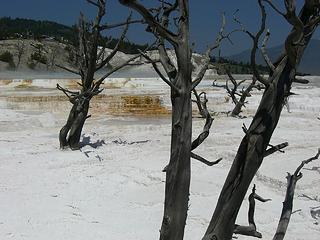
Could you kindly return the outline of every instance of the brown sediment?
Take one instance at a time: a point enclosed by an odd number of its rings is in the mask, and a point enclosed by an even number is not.
[[[163,106],[159,95],[127,95],[125,96],[109,96],[105,98],[97,99],[92,103],[92,107],[89,112],[96,113],[107,113],[113,115],[142,115],[140,116],[165,115],[170,114],[170,110]]]
[[[122,116],[131,115],[149,116],[166,115],[170,114],[170,110],[163,105],[159,95],[115,95],[111,96],[109,95],[101,94],[94,97],[91,102],[90,112],[93,116],[110,115]],[[53,95],[51,96],[9,96],[5,98],[12,108],[16,109],[60,112],[62,113],[66,111],[71,105],[66,97],[62,95]]]

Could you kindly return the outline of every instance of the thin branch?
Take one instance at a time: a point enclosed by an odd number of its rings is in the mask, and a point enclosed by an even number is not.
[[[270,36],[270,33],[269,28],[266,33],[265,39],[264,39],[261,47],[261,51],[265,61],[267,65],[270,69],[272,73],[274,72],[275,68],[275,67],[272,62],[267,53],[266,46],[266,45],[268,41]]]
[[[56,64],[54,65],[69,72],[79,75],[81,75],[80,72],[79,72],[76,70],[69,68],[65,66],[63,66],[59,64]]]
[[[99,8],[100,7],[98,3],[93,1],[94,0],[87,0],[87,2]]]
[[[71,91],[62,87],[58,84],[56,86],[57,89],[62,91],[66,93],[68,93],[72,95],[79,95],[79,92],[75,91]]]
[[[319,147],[317,154],[315,156],[303,161],[302,162],[298,168],[296,170],[294,174],[294,176],[298,176],[302,173],[300,173],[301,170],[304,166],[305,165],[313,161],[318,159],[320,155],[320,149]]]
[[[238,100],[236,96],[235,96],[237,93],[237,88],[238,88],[240,84],[238,84],[234,77],[232,75],[229,69],[227,68],[225,68],[225,72],[227,73],[228,77],[228,79],[226,81],[226,89],[234,104],[238,104],[239,101]],[[229,87],[229,80],[231,81],[234,87],[233,86],[232,91]]]
[[[251,53],[251,66],[253,71],[253,75],[255,76],[257,80],[266,86],[270,85],[269,84],[269,82],[261,76],[257,68],[256,59],[256,54],[258,47],[259,41],[261,36],[265,30],[266,26],[266,13],[265,8],[261,1],[263,0],[258,0],[259,5],[261,12],[261,23],[260,28],[253,41],[253,45]]]
[[[62,87],[58,84],[57,83],[56,88],[64,93],[68,98],[71,103],[74,103],[75,99],[79,97],[80,95],[80,93],[79,92],[71,91]]]
[[[273,238],[273,240],[283,240],[287,230],[290,220],[292,214],[294,193],[297,181],[302,178],[302,173],[300,172],[303,167],[310,162],[318,159],[320,154],[320,148],[319,148],[317,153],[315,156],[301,162],[301,163],[297,168],[293,175],[292,175],[288,173],[287,178],[287,187],[285,199],[283,203],[283,206],[281,215],[276,232]]]
[[[160,61],[170,80],[174,80],[175,79],[177,74],[177,70],[173,63],[172,62],[165,47],[165,45],[163,39],[160,38],[159,41],[158,48]]]
[[[142,19],[138,20],[132,20],[121,23],[109,24],[101,25],[99,28],[100,32],[101,31],[107,30],[119,27],[128,25],[129,24],[141,23],[145,23],[146,22]]]
[[[144,58],[146,58],[149,62],[150,63],[151,63],[154,69],[163,81],[167,84],[174,90],[178,93],[181,91],[172,83],[173,82],[169,80],[162,74],[155,61],[152,60],[148,55],[144,53],[140,50],[140,52]]]
[[[257,68],[256,59],[256,55],[259,43],[260,38],[264,31],[265,31],[266,25],[266,11],[264,5],[262,4],[262,0],[258,0],[259,8],[260,6],[261,17],[261,21],[260,28],[256,34],[255,35],[248,31],[241,22],[236,16],[237,10],[234,15],[234,21],[240,25],[241,29],[241,31],[245,33],[252,39],[253,43],[250,56],[250,63],[253,73],[253,74],[257,80],[266,86],[270,85],[269,84],[269,83],[264,77],[260,75],[259,71]]]
[[[97,71],[107,64],[115,55],[118,52],[120,45],[123,41],[127,33],[129,25],[128,22],[130,21],[132,14],[131,12],[127,19],[127,24],[126,24],[124,29],[116,45],[109,55],[103,60],[102,59],[101,63],[96,66],[96,71]]]
[[[191,147],[191,151],[195,149],[204,142],[204,141],[209,135],[210,129],[212,125],[214,119],[211,116],[207,108],[207,103],[208,101],[206,97],[206,93],[202,92],[199,96],[196,90],[193,90],[194,94],[196,97],[197,104],[201,115],[206,119],[206,121],[202,131],[199,135],[192,143]],[[203,94],[203,101],[201,101],[201,97]]]
[[[320,198],[319,198],[315,196],[316,197],[311,197],[305,194],[301,194],[300,196],[299,194],[299,197],[303,197],[308,199],[308,200],[320,202]]]
[[[136,59],[142,56],[142,54],[137,54],[129,59],[125,62],[115,67],[110,71],[103,76],[93,84],[93,90],[94,88],[96,92],[98,90],[100,86],[106,78],[115,72],[121,69],[126,66],[131,62]],[[154,43],[149,46],[149,47],[145,49],[145,53],[147,51],[154,46],[155,43]]]
[[[192,158],[201,162],[209,166],[212,166],[218,164],[222,159],[223,158],[219,158],[218,160],[211,162],[196,154],[192,152],[191,153],[191,158]]]
[[[158,34],[163,37],[175,46],[178,42],[178,36],[170,31],[165,27],[162,26],[153,16],[148,9],[146,9],[143,5],[139,3],[135,0],[118,0],[121,4],[136,10],[136,11],[140,13],[145,20],[148,25],[153,29],[155,34]]]
[[[275,146],[269,145],[272,147],[268,149],[267,149],[264,154],[264,157],[266,157],[278,151],[283,153],[284,152],[280,149],[282,149],[288,146],[289,145],[288,142],[284,142],[284,143],[279,144]]]
[[[196,88],[197,86],[202,80],[209,66],[210,62],[210,55],[213,50],[218,48],[219,46],[220,48],[221,42],[225,39],[229,39],[230,42],[230,35],[236,31],[238,30],[231,31],[230,33],[229,33],[225,35],[224,32],[226,24],[225,14],[223,12],[222,17],[222,23],[217,37],[214,44],[210,47],[207,50],[205,54],[205,61],[196,77],[192,82],[192,90]]]

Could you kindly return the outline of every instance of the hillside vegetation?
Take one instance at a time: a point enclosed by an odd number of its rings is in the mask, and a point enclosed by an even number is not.
[[[75,50],[78,44],[78,37],[77,26],[68,26],[50,21],[43,21],[19,18],[13,19],[9,17],[0,18],[0,70],[33,70],[54,71],[58,70],[57,65],[76,67],[78,63]],[[249,64],[244,63],[222,58],[218,60],[212,58],[212,63],[211,67],[216,69],[219,74],[225,74],[225,68],[229,68],[231,73],[240,74],[251,74],[251,69]],[[139,50],[143,50],[147,48],[148,44],[140,45],[127,40],[121,43],[119,52],[114,64],[121,62],[128,59],[129,55],[139,53]],[[111,36],[101,36],[101,46],[105,46],[109,49],[113,49],[117,43],[118,39]],[[196,69],[201,62],[201,54],[193,54]],[[261,72],[266,72],[266,67],[260,66]]]

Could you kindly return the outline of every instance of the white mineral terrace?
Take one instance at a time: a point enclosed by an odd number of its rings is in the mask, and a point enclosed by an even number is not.
[[[168,161],[170,148],[170,90],[161,80],[154,78],[123,77],[107,79],[102,94],[94,99],[90,111],[92,117],[88,119],[83,130],[82,142],[84,146],[80,151],[60,151],[58,140],[59,130],[65,122],[71,106],[61,92],[55,89],[56,84],[77,89],[76,79],[7,79],[2,78],[0,86],[0,239],[35,240],[55,240],[59,239],[72,240],[113,240],[126,239],[143,240],[158,239],[163,209],[165,174],[161,171]],[[289,145],[283,153],[276,153],[266,158],[253,181],[256,185],[258,194],[265,198],[272,198],[271,202],[263,203],[257,202],[255,219],[258,231],[262,233],[264,239],[271,239],[276,229],[285,193],[287,172],[293,172],[302,160],[314,156],[320,146],[320,123],[318,119],[320,111],[320,79],[316,77],[307,77],[312,80],[311,86],[295,85],[292,90],[296,94],[289,99],[289,111],[284,108],[279,124],[271,140],[274,145],[288,141]],[[247,118],[239,119],[226,116],[226,112],[232,110],[233,105],[224,88],[212,86],[213,79],[206,79],[199,87],[199,91],[206,91],[208,95],[208,108],[215,117],[210,136],[196,152],[211,161],[221,157],[223,161],[215,166],[209,167],[193,160],[190,205],[185,235],[186,240],[201,239],[211,218],[219,193],[244,133],[241,128],[243,124],[249,126],[263,92],[254,91],[242,115]],[[298,182],[294,202],[294,210],[298,210],[292,216],[285,239],[298,240],[318,240],[320,235],[320,216],[312,216],[311,211],[320,209],[320,160],[313,162],[303,170],[303,178]],[[237,220],[238,224],[247,225],[248,200],[246,195]],[[194,138],[202,129],[204,120],[195,117],[193,126]],[[225,82],[223,77],[219,77],[215,85],[224,86]],[[249,239],[244,236],[238,236],[238,240]],[[304,194],[316,200],[311,200],[302,196]]]

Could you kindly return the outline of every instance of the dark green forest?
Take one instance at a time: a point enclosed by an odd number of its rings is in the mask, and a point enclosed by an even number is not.
[[[78,36],[77,25],[69,26],[63,25],[55,22],[49,21],[44,21],[27,19],[17,18],[4,17],[0,19],[0,40],[13,39],[22,38],[27,39],[34,39],[39,40],[47,38],[51,38],[57,41],[77,46]],[[143,45],[138,44],[127,41],[124,41],[120,46],[120,51],[129,54],[134,54],[139,53],[139,49],[142,50],[146,49],[148,46],[147,44]],[[106,47],[113,48],[117,43],[118,39],[108,36],[101,36],[101,46],[108,42]]]

